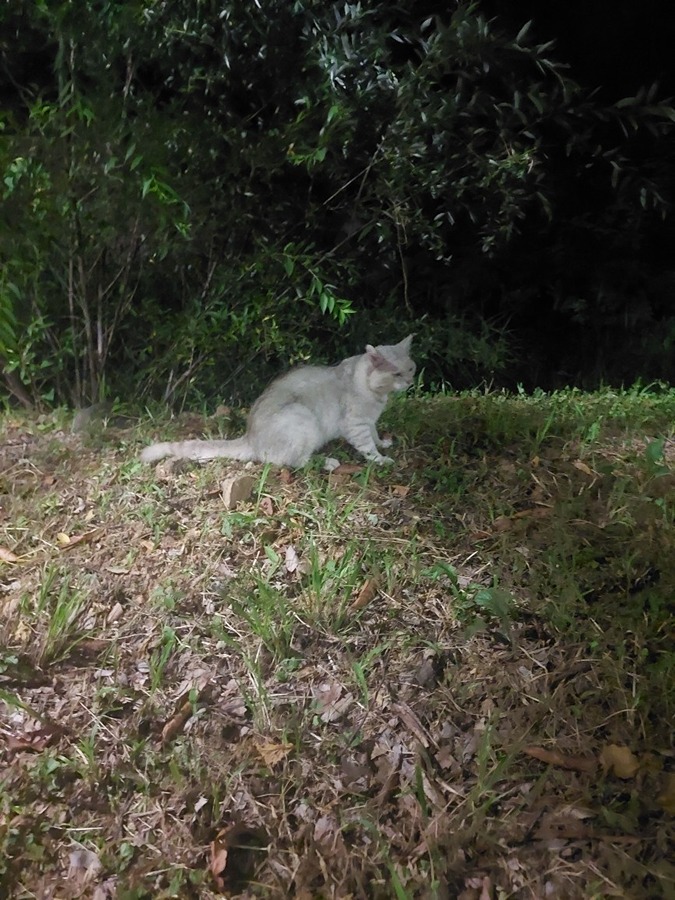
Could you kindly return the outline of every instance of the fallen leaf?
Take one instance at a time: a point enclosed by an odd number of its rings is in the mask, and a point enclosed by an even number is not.
[[[102,864],[97,854],[92,851],[85,848],[79,848],[69,853],[69,863],[68,878],[77,882],[82,887],[95,878],[102,869]]]
[[[402,498],[406,497],[409,493],[410,487],[406,485],[393,485],[391,489],[392,493],[397,496]]]
[[[294,545],[288,545],[285,552],[285,568],[288,573],[293,573],[298,569],[299,563],[299,558],[297,552],[293,546]]]
[[[325,849],[328,849],[333,843],[338,830],[338,826],[337,822],[333,817],[327,816],[322,816],[316,821],[313,834],[314,841]]]
[[[379,580],[375,577],[366,580],[359,592],[356,598],[350,606],[350,611],[355,612],[367,606],[376,596],[379,590]]]
[[[627,780],[633,778],[638,770],[640,765],[638,758],[626,747],[613,744],[610,744],[603,748],[600,755],[600,761],[606,774],[612,774],[622,779]]]
[[[551,512],[551,507],[538,506],[516,512],[512,517],[515,520],[527,518],[544,518],[550,516]]]
[[[55,724],[48,724],[36,730],[19,735],[9,735],[6,740],[7,748],[14,752],[28,751],[33,752],[41,752],[56,741],[64,732],[62,728]]]
[[[103,882],[97,885],[92,896],[92,900],[114,900],[117,895],[117,880],[116,876],[112,876]]]
[[[431,744],[437,747],[436,741],[432,738],[410,706],[402,701],[392,704],[392,710],[423,747],[427,748]]]
[[[118,602],[116,602],[108,614],[106,618],[106,624],[112,624],[117,621],[121,618],[124,612],[124,607]]]
[[[675,772],[671,772],[667,775],[664,789],[657,799],[658,804],[667,812],[671,815],[675,815]]]
[[[358,464],[350,463],[340,463],[337,467],[332,470],[331,474],[344,475],[351,475],[360,473],[364,471],[364,467]]]
[[[351,705],[353,701],[353,697],[349,693],[342,697],[343,688],[338,682],[334,681],[329,683],[322,683],[315,691],[315,698],[322,722],[332,722],[341,718]]]
[[[293,744],[285,742],[281,743],[265,741],[265,742],[256,743],[256,749],[265,764],[271,767],[275,765],[286,757],[293,748]]]
[[[97,527],[96,529],[74,537],[69,536],[64,533],[57,534],[57,540],[63,544],[63,549],[70,549],[80,544],[92,541],[102,534],[103,529]]]
[[[259,503],[259,508],[261,512],[268,516],[273,515],[274,511],[274,505],[273,500],[268,496],[264,496],[266,497],[262,497]]]
[[[220,831],[215,840],[210,843],[210,860],[209,869],[215,880],[217,886],[221,891],[225,885],[222,875],[226,869],[228,856],[228,845],[229,847],[228,835],[231,829],[227,828]]]
[[[524,753],[547,764],[566,769],[583,772],[591,772],[595,770],[597,766],[597,760],[592,757],[576,756],[563,754],[554,750],[547,750],[544,748],[531,746],[523,749]]]
[[[11,563],[18,561],[18,557],[11,551],[3,547],[0,547],[0,561]]]
[[[289,485],[294,482],[294,477],[288,468],[284,468],[279,471],[278,476],[279,480],[282,484]]]
[[[196,697],[187,699],[182,703],[174,716],[166,722],[161,733],[161,743],[165,745],[174,739],[183,730],[185,725],[193,715],[199,703],[203,703],[210,698],[213,687],[210,681],[207,679],[201,685],[195,686],[194,690]]]
[[[579,460],[573,461],[573,466],[586,475],[593,476],[593,472],[588,465]]]

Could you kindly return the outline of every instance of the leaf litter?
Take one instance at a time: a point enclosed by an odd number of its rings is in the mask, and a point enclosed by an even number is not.
[[[81,436],[7,419],[2,449],[0,711],[2,779],[0,886],[4,896],[200,896],[516,898],[610,896],[666,897],[673,884],[672,620],[663,605],[675,581],[673,524],[663,503],[664,455],[654,465],[634,437],[622,443],[612,435],[589,450],[572,439],[539,447],[533,454],[521,435],[497,443],[463,413],[463,400],[446,400],[450,423],[421,413],[415,439],[392,472],[347,463],[329,473],[240,469],[233,463],[178,467],[159,476],[139,466],[127,434],[95,447]],[[441,465],[444,430],[455,431],[453,456]],[[222,481],[243,487],[223,502]],[[62,632],[52,630],[56,611],[62,616]]]

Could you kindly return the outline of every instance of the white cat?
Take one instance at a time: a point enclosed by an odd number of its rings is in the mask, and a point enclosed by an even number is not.
[[[238,460],[267,462],[293,467],[302,467],[314,452],[333,439],[343,438],[368,459],[380,463],[392,463],[392,458],[381,454],[378,448],[390,446],[391,442],[379,439],[376,424],[392,392],[405,390],[412,382],[416,367],[409,354],[413,335],[409,336],[396,345],[367,346],[364,354],[351,357],[334,366],[304,366],[293,369],[272,382],[254,404],[250,412],[245,435],[233,440],[194,440],[150,445],[142,451],[141,460],[151,462],[167,457],[202,460],[224,457]]]

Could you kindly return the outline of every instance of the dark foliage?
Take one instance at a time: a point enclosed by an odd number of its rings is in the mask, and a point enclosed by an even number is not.
[[[202,396],[249,399],[261,382],[284,365],[308,358],[334,358],[368,340],[391,339],[415,329],[430,382],[544,385],[673,377],[672,226],[667,218],[672,192],[673,111],[652,86],[615,99],[581,88],[556,58],[553,46],[518,20],[487,19],[476,4],[399,3],[231,2],[22,2],[3,11],[0,78],[3,106],[0,310],[0,356],[7,390],[25,404],[52,398],[78,403],[107,395],[161,396],[173,403]]]

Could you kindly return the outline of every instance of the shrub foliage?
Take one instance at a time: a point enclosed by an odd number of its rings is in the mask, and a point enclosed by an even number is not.
[[[413,322],[431,381],[545,380],[550,374],[548,335],[578,329],[577,349],[552,361],[555,366],[577,366],[579,340],[592,349],[596,376],[634,377],[642,365],[647,373],[668,378],[675,321],[667,305],[674,275],[667,265],[649,258],[657,223],[669,206],[669,159],[675,112],[650,89],[607,107],[574,82],[549,43],[532,41],[527,23],[516,34],[483,15],[478,5],[404,2],[318,3],[313,0],[83,2],[18,0],[2,12],[1,228],[0,359],[5,391],[26,405],[53,400],[81,404],[109,395],[163,398],[172,403],[217,396],[249,398],[274,370],[309,357],[329,358],[366,340],[395,338]]]

